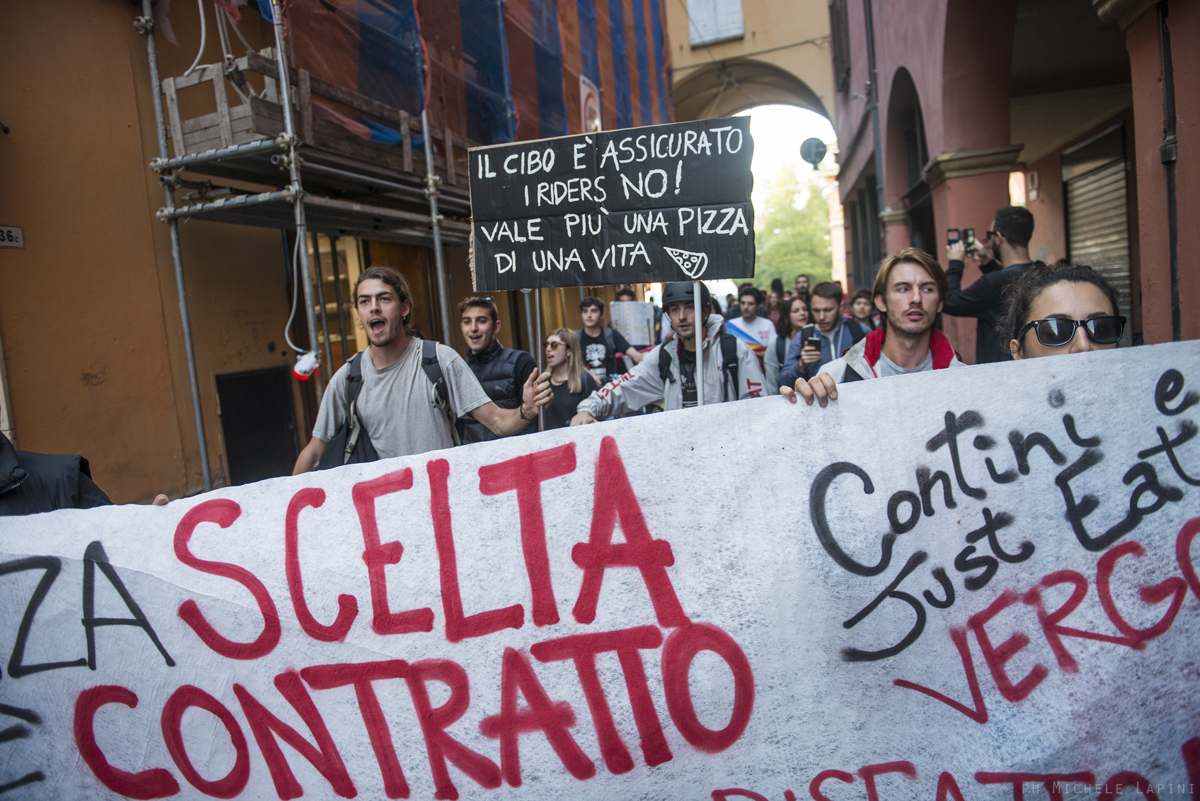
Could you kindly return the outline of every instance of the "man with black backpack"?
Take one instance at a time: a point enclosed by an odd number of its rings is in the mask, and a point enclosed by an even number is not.
[[[605,304],[599,299],[589,295],[580,302],[582,327],[579,332],[580,346],[585,369],[589,372],[600,386],[625,373],[624,360],[628,359],[635,366],[644,356],[620,334],[609,325],[604,324]]]
[[[655,347],[629,372],[607,383],[580,403],[571,425],[587,424],[641,408],[648,404],[662,402],[668,411],[697,405],[695,374],[697,346],[697,321],[693,303],[693,284],[689,282],[671,282],[665,287],[663,304],[676,336],[669,342]],[[764,379],[756,356],[746,346],[724,330],[721,315],[706,315],[701,342],[704,364],[703,374],[705,404],[762,396]],[[707,288],[701,283],[701,303],[704,310],[710,307],[710,296]]]
[[[298,457],[293,474],[350,463],[421,453],[453,446],[454,420],[469,414],[499,436],[517,433],[536,419],[538,409],[551,401],[549,374],[532,372],[522,387],[519,407],[504,410],[491,401],[464,360],[452,348],[411,335],[406,324],[412,308],[411,292],[403,275],[389,267],[371,267],[358,276],[354,294],[359,321],[365,331],[370,346],[342,366],[333,376],[322,399],[311,440]]]

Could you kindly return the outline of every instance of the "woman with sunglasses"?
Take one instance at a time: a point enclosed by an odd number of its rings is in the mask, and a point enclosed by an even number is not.
[[[600,387],[591,374],[583,369],[583,361],[579,339],[575,333],[563,327],[551,333],[545,340],[545,352],[546,368],[550,373],[552,397],[550,404],[544,409],[544,430],[568,426],[581,401]]]
[[[1090,267],[1081,265],[1049,266],[1039,264],[1027,270],[1012,287],[1008,298],[1005,329],[1012,358],[1017,359],[1074,353],[1115,347],[1121,339],[1126,319],[1118,314],[1118,294],[1100,274]]]

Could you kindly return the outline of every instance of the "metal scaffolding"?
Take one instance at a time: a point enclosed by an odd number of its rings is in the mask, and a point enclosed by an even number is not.
[[[332,361],[324,288],[319,285],[315,299],[308,243],[310,234],[320,271],[316,234],[325,233],[330,239],[339,327],[343,341],[347,335],[339,313],[343,302],[335,241],[340,235],[363,236],[432,247],[440,320],[447,336],[450,330],[443,243],[466,245],[469,235],[467,191],[447,192],[436,170],[432,139],[440,135],[446,148],[445,165],[454,181],[451,131],[431,131],[426,112],[420,119],[424,153],[424,176],[416,176],[409,139],[404,139],[403,156],[406,172],[305,147],[295,117],[306,113],[310,87],[319,82],[288,65],[281,0],[270,0],[275,44],[271,58],[252,52],[238,62],[268,75],[267,82],[277,87],[282,130],[275,135],[235,143],[230,133],[223,83],[231,65],[201,68],[202,78],[188,81],[211,80],[216,88],[218,112],[223,113],[222,146],[182,153],[183,132],[174,96],[175,82],[160,79],[151,0],[141,0],[141,14],[134,26],[146,39],[159,156],[149,163],[163,185],[164,203],[155,216],[168,227],[204,491],[213,488],[178,226],[181,220],[198,219],[277,228],[292,232],[304,306],[309,349],[320,355],[323,333],[325,361]],[[198,185],[180,178],[183,171],[234,181],[232,185],[201,184],[192,202],[177,203],[177,190]],[[359,98],[373,112],[395,114],[407,132],[408,114]],[[246,191],[244,183],[266,185],[266,191]],[[460,219],[447,219],[439,209],[439,202]],[[319,371],[316,378],[318,399],[325,388]],[[163,100],[165,94],[171,118],[169,127]],[[176,152],[168,150],[168,127]],[[298,98],[292,94],[293,79],[300,88]],[[311,118],[301,127],[311,131]],[[425,214],[413,210],[427,204]]]

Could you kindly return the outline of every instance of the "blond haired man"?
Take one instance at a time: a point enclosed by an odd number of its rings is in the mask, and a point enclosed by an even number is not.
[[[877,274],[873,290],[873,303],[884,319],[880,328],[870,333],[847,351],[844,356],[828,363],[810,380],[798,379],[793,387],[781,387],[780,392],[792,403],[798,396],[811,405],[814,400],[822,407],[837,397],[837,385],[841,383],[961,366],[949,340],[935,326],[946,293],[947,279],[941,267],[933,257],[919,248],[906,248],[886,260]]]

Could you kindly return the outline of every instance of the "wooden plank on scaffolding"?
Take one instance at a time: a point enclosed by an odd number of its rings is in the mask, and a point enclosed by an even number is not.
[[[454,160],[453,145],[454,134],[450,127],[447,125],[444,129],[444,152],[446,176],[446,181],[452,185],[457,183]]]
[[[405,111],[400,109],[400,123],[402,138],[402,162],[403,170],[408,173],[413,173],[412,133],[410,115]]]
[[[312,95],[310,72],[301,68],[298,72],[298,95],[297,99],[300,116],[301,138],[307,144],[315,144],[314,133]]]
[[[198,131],[204,131],[210,128],[216,128],[219,123],[219,115],[214,112],[190,118],[182,121],[182,131],[185,136],[185,140],[190,139],[190,135]],[[248,129],[248,122],[251,116],[250,106],[246,104],[230,107],[229,117],[234,132],[238,132],[239,126],[243,129]]]
[[[223,65],[207,65],[198,68],[190,74],[174,78],[176,89],[179,90],[195,86],[223,75]]]
[[[229,146],[233,144],[233,137],[227,91],[223,73],[217,73],[212,80],[217,110],[220,139],[222,146]]]
[[[167,78],[162,83],[162,87],[166,104],[168,117],[168,125],[171,136],[174,156],[179,157],[186,154],[182,129],[178,106],[178,102],[174,78]]]
[[[398,124],[400,120],[400,110],[310,76],[310,82],[312,94],[344,104],[387,121]],[[253,53],[248,55],[249,66],[256,72],[271,77],[278,77],[277,65],[274,60]],[[294,73],[295,69],[289,69],[289,73]]]

